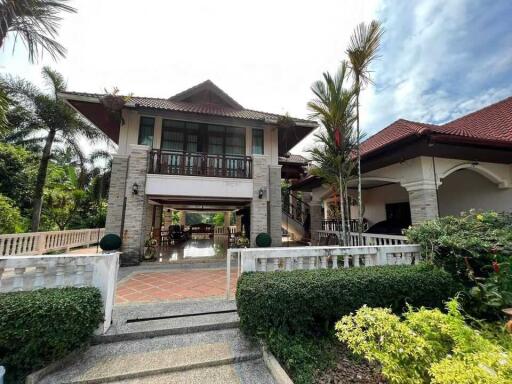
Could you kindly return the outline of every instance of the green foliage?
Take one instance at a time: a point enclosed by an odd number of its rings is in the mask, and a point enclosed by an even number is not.
[[[33,188],[38,162],[37,158],[34,154],[22,147],[0,142],[0,193],[14,201],[16,206],[24,213],[28,213],[30,209],[32,201],[31,195],[33,192]]]
[[[349,314],[364,305],[390,307],[396,312],[401,312],[407,303],[417,306],[440,307],[445,299],[453,295],[460,288],[449,274],[439,269],[423,265],[414,266],[392,266],[329,270],[305,270],[286,272],[260,273],[244,273],[239,280],[236,295],[237,304],[241,327],[245,332],[253,335],[274,329],[284,331],[290,334],[315,334],[326,332],[341,316]]]
[[[260,247],[270,247],[272,243],[272,241],[271,236],[267,233],[259,233],[256,237],[255,241],[257,246]]]
[[[87,343],[102,320],[102,301],[99,289],[88,287],[86,288],[66,288],[44,289],[33,291],[0,294],[0,356],[0,360],[6,367],[11,378],[19,378],[28,373],[36,370],[51,362],[63,357],[73,350],[82,346]]]
[[[391,309],[362,307],[356,313],[343,317],[336,325],[337,337],[346,343],[353,352],[371,361],[378,361],[382,366],[382,372],[389,382],[397,384],[422,383],[454,384],[501,383],[509,383],[512,376],[512,355],[467,325],[456,300],[447,303],[448,314],[436,309],[427,309],[423,307],[415,311],[410,306],[403,320],[391,313]]]
[[[466,283],[471,281],[473,274],[477,276],[488,276],[493,261],[504,262],[508,261],[512,255],[512,215],[493,212],[478,213],[470,212],[459,217],[449,216],[426,222],[420,225],[411,227],[405,233],[411,242],[421,244],[425,256],[435,264],[444,268],[457,278]]]
[[[321,371],[329,367],[334,362],[333,345],[333,341],[328,337],[312,338],[299,335],[295,335],[291,336],[286,333],[277,331],[270,331],[266,336],[265,340],[269,348],[274,355],[284,366],[295,384],[306,384],[314,381],[315,372]]]
[[[212,220],[214,225],[217,226],[224,226],[225,214],[222,212],[218,212],[213,215],[213,219]]]
[[[18,208],[14,206],[12,200],[0,194],[0,234],[7,234],[21,232],[23,229],[21,216]]]
[[[450,216],[427,222],[418,226],[411,227],[405,232],[410,241],[421,244],[424,256],[434,264],[445,269],[466,286],[465,309],[475,316],[491,318],[498,316],[501,308],[512,305],[512,270],[510,264],[512,260],[512,214],[490,212],[478,213],[473,211],[457,217]]]

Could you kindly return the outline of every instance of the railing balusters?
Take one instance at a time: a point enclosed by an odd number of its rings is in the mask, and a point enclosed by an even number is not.
[[[34,279],[33,288],[36,289],[43,288],[45,285],[45,279],[44,275],[46,270],[46,266],[37,265],[35,271],[35,275]]]
[[[26,268],[24,267],[16,267],[18,268],[14,268],[14,272],[15,276],[13,281],[12,290],[13,291],[22,291],[24,286],[24,275]]]
[[[77,264],[76,266],[74,280],[74,286],[77,287],[83,287],[84,285],[84,279],[85,265],[83,264]]]

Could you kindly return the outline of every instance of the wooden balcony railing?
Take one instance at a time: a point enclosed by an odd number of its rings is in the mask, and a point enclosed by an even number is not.
[[[252,159],[250,156],[228,155],[211,155],[203,153],[191,153],[179,151],[152,150],[150,154],[149,173],[154,174],[182,175],[189,176],[223,177],[228,178],[241,178],[248,179],[252,178]]]

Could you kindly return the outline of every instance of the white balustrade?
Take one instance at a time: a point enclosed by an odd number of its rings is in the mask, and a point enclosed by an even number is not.
[[[26,256],[0,256],[0,292],[29,291],[42,288],[51,288],[71,286],[79,287],[92,286],[96,287],[101,291],[105,320],[99,330],[100,334],[106,332],[110,325],[112,318],[112,310],[114,305],[115,291],[119,261],[119,253],[109,253],[107,254],[81,255],[48,255]]]
[[[0,256],[34,255],[47,253],[52,251],[63,250],[67,250],[74,248],[87,246],[98,243],[105,234],[105,228],[97,229],[86,229],[28,233],[0,235]]]
[[[395,235],[380,234],[366,233],[367,232],[362,233],[362,244],[359,244],[359,234],[356,232],[350,232],[348,238],[349,236],[350,245],[355,246],[360,245],[364,246],[375,245],[393,245],[408,244],[407,236]],[[332,228],[316,231],[319,239],[328,237],[333,235],[338,236],[340,235],[339,231]]]

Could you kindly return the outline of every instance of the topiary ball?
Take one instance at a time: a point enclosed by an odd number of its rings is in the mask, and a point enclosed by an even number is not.
[[[257,235],[256,240],[256,245],[259,247],[268,247],[271,245],[272,241],[271,236],[267,233],[261,233]]]
[[[105,251],[110,251],[119,249],[121,247],[122,241],[120,237],[118,235],[114,234],[108,234],[104,236],[103,236],[99,244],[101,249]]]

